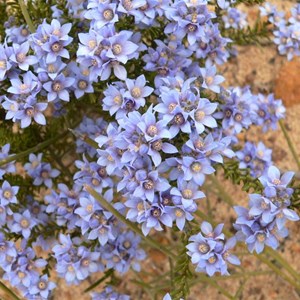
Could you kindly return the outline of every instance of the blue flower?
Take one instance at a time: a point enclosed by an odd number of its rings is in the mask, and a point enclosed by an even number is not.
[[[32,117],[35,121],[35,122],[41,125],[46,125],[46,120],[43,114],[41,113],[47,108],[48,104],[46,103],[37,103],[36,98],[31,96],[29,96],[26,100],[26,102],[22,108],[21,107],[17,113],[16,112],[15,118],[21,121],[21,128],[23,128],[28,127],[31,123],[32,121]]]
[[[0,199],[1,205],[5,206],[12,203],[18,203],[16,196],[19,190],[19,187],[17,186],[12,186],[6,181],[4,181],[0,190]]]
[[[251,176],[258,177],[266,173],[269,167],[272,163],[272,150],[267,148],[262,142],[258,142],[257,147],[254,143],[246,142],[245,147],[240,151],[236,151],[236,155],[239,160],[239,168],[243,169],[249,167]]]
[[[156,191],[162,192],[167,190],[170,186],[167,180],[163,178],[160,177],[158,172],[155,170],[148,172],[145,170],[138,170],[135,175],[135,177],[138,183],[138,185],[135,190],[132,196],[144,198],[152,202],[154,201],[154,196]]]
[[[170,194],[174,196],[175,196],[173,201],[175,202],[176,200],[176,204],[182,204],[185,209],[187,209],[194,204],[194,201],[203,198],[205,198],[205,194],[201,191],[198,190],[198,184],[197,184],[193,181],[188,182],[184,181],[182,181],[178,183],[178,187],[175,187],[171,189]],[[178,198],[177,202],[176,198]]]
[[[154,90],[154,89],[148,86],[146,86],[146,80],[144,75],[141,75],[134,80],[130,79],[126,79],[125,82],[128,91],[124,94],[124,97],[131,98],[133,98],[135,102],[135,108],[138,109],[142,106],[145,106],[145,97],[148,97]]]
[[[50,281],[48,281],[48,277],[47,275],[43,275],[37,280],[33,283],[31,285],[29,288],[28,294],[27,297],[30,298],[33,294],[35,298],[36,297],[39,297],[39,295],[44,298],[47,299],[52,290],[56,287],[56,284]]]
[[[193,157],[189,157],[185,156],[186,157],[183,157],[182,167],[184,174],[183,179],[187,181],[193,180],[195,183],[201,186],[204,183],[206,174],[211,174],[215,172],[215,170],[211,165],[208,159],[194,159]]]
[[[38,61],[37,57],[31,55],[27,56],[27,54],[30,48],[28,41],[20,45],[18,44],[13,44],[13,52],[11,56],[9,58],[11,61],[18,65],[18,66],[21,70],[28,71],[29,67],[30,66],[36,64]]]
[[[88,10],[84,13],[84,17],[88,19],[92,20],[91,24],[92,25],[90,26],[96,30],[102,29],[101,28],[108,24],[113,24],[119,21],[118,14],[117,15],[116,10],[117,4],[113,3],[92,3],[90,0],[87,8],[90,10]]]
[[[38,80],[36,76],[30,71],[27,72],[22,75],[23,79],[23,81],[22,81],[18,78],[14,78],[10,80],[12,86],[7,89],[7,92],[18,95],[27,95],[31,93],[36,89],[38,88]]]
[[[242,29],[247,26],[248,23],[247,23],[246,19],[247,15],[239,10],[235,8],[229,7],[227,10],[227,15],[223,15],[222,17],[226,30],[227,28]]]
[[[208,89],[216,93],[220,93],[220,89],[219,85],[226,79],[224,77],[220,75],[216,75],[217,70],[215,65],[211,65],[210,63],[207,63],[205,67],[206,68],[200,68],[201,75],[203,79],[202,86],[203,88]]]
[[[35,226],[36,226],[36,222],[32,219],[30,212],[27,210],[25,210],[23,214],[15,213],[14,213],[13,217],[14,221],[12,225],[11,226],[11,231],[17,233],[21,233],[24,238],[27,239],[29,238],[31,233],[31,229]]]
[[[217,103],[211,103],[208,99],[200,98],[196,109],[192,111],[190,115],[194,121],[194,125],[196,128],[197,133],[200,134],[204,132],[206,126],[210,128],[213,128],[217,127],[217,123],[215,119],[211,116],[215,111],[217,109],[218,105]]]
[[[47,99],[49,102],[60,99],[64,101],[69,101],[69,92],[68,88],[69,88],[74,84],[75,80],[74,78],[69,77],[65,77],[65,75],[61,74],[60,74],[52,81],[50,81],[43,84],[44,89],[48,92],[47,97]]]
[[[259,178],[260,181],[264,187],[269,188],[277,189],[286,188],[287,186],[291,181],[294,175],[294,172],[285,172],[282,176],[278,168],[274,166],[270,166],[266,175]]]
[[[230,238],[227,242],[224,235],[222,232],[223,224],[220,224],[213,230],[212,226],[207,222],[203,222],[201,225],[201,229],[202,233],[198,233],[197,235],[192,235],[189,239],[190,243],[186,246],[189,251],[187,253],[191,258],[192,263],[196,265],[196,272],[206,272],[209,276],[213,276],[216,272],[220,272],[222,276],[223,275],[228,275],[227,266],[227,262],[232,264],[239,265],[240,263],[239,259],[235,256],[231,254],[229,250],[234,247],[236,242],[235,238]]]

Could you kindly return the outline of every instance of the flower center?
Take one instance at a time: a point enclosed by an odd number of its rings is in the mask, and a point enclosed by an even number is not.
[[[24,37],[28,36],[29,35],[29,31],[25,28],[24,27],[21,31],[21,35]]]
[[[25,84],[21,84],[20,87],[21,91],[24,91],[29,87]]]
[[[20,53],[16,55],[16,58],[17,62],[22,63],[25,61],[26,55],[24,53]]]
[[[127,102],[126,100],[125,106],[127,111],[132,111],[133,110],[135,106],[135,102],[132,100],[128,100]]]
[[[28,220],[24,218],[24,219],[21,220],[20,224],[22,228],[28,228],[29,226],[29,221]]]
[[[56,53],[60,51],[61,51],[62,47],[60,43],[58,42],[56,42],[51,45],[51,50]]]
[[[170,105],[169,103],[168,109],[170,113],[176,108],[177,104],[175,103],[171,103]]]
[[[44,281],[39,281],[38,286],[39,289],[41,290],[45,290],[47,287],[47,283]]]
[[[141,201],[139,204],[138,202],[137,209],[139,212],[141,211],[144,211],[144,205]]]
[[[74,267],[71,265],[70,266],[69,265],[67,269],[69,272],[73,272],[74,271]]]
[[[158,132],[158,130],[156,126],[154,125],[150,125],[147,129],[147,131],[146,131],[149,136],[154,137]]]
[[[160,151],[162,148],[162,141],[160,140],[156,140],[158,141],[154,141],[152,144],[152,149],[156,151]]]
[[[113,53],[116,55],[120,54],[122,51],[122,46],[119,44],[114,44],[112,48]]]
[[[78,84],[78,88],[82,90],[85,90],[86,89],[88,85],[87,81],[83,80],[79,80],[77,86]]]
[[[112,20],[114,16],[114,12],[110,9],[107,9],[103,11],[103,17],[106,21],[110,21]]]
[[[257,236],[257,240],[260,242],[264,242],[266,238],[265,234],[261,233],[260,232]]]
[[[86,206],[86,211],[90,213],[93,211],[93,206],[94,205],[90,204]]]
[[[185,121],[183,115],[180,113],[179,113],[175,115],[174,119],[174,123],[178,125],[183,125]]]
[[[200,252],[200,253],[204,254],[209,253],[207,252],[211,249],[210,248],[207,244],[201,243],[203,244],[199,244],[198,249]]]
[[[104,167],[100,167],[97,171],[98,175],[103,178],[104,177],[108,176],[107,175],[106,168]]]
[[[276,178],[272,180],[272,182],[274,185],[278,185],[281,184],[281,180],[277,178]]]
[[[188,24],[187,27],[188,32],[195,32],[197,30],[197,26],[194,24]]]
[[[237,122],[241,122],[243,118],[243,116],[239,113],[238,113],[234,116],[234,120]]]
[[[22,279],[27,275],[23,272],[21,271],[17,271],[19,272],[17,273],[19,278]]]
[[[232,111],[228,109],[226,109],[225,112],[225,116],[226,118],[230,118],[232,115]]]
[[[2,252],[6,251],[6,246],[5,245],[1,245],[0,248],[0,252]]]
[[[149,179],[143,183],[143,186],[145,190],[150,190],[154,188],[154,182],[150,179]]]
[[[183,216],[183,211],[180,209],[176,209],[175,212],[175,216],[179,218]]]
[[[208,261],[210,264],[214,264],[216,261],[217,260],[215,256],[213,256],[209,258]]]
[[[151,211],[152,216],[155,216],[153,217],[157,218],[161,216],[161,212],[160,209],[156,208]]]
[[[123,246],[125,249],[129,249],[131,246],[131,242],[129,241],[124,241]]]
[[[7,68],[7,64],[6,60],[0,60],[0,69],[1,69],[5,70]]]
[[[87,265],[88,267],[90,263],[89,259],[85,258],[87,259],[83,259],[82,261],[82,265],[87,267]]]
[[[199,173],[202,169],[201,164],[198,162],[194,162],[191,166],[192,171],[193,171],[197,173]]]
[[[124,8],[128,11],[132,9],[133,8],[132,1],[130,0],[124,0],[123,3]]]
[[[139,98],[141,95],[141,89],[138,87],[134,87],[131,91],[131,95],[135,98]]]
[[[205,80],[207,84],[207,85],[211,85],[213,83],[214,79],[212,76],[208,76],[210,77],[206,77]]]
[[[259,109],[258,114],[260,117],[265,117],[266,115],[266,114],[264,110],[260,110]]]
[[[88,46],[90,49],[94,49],[95,48],[97,44],[95,40],[89,40],[88,42]]]
[[[182,193],[182,196],[183,194],[184,198],[189,199],[191,199],[193,195],[193,191],[190,189],[184,189]]]
[[[245,163],[246,162],[250,162],[251,160],[251,156],[250,155],[246,155],[244,158]]]
[[[98,179],[94,178],[92,180],[92,184],[95,186],[99,186],[100,182]]]
[[[62,90],[62,84],[59,82],[54,82],[52,85],[52,90],[56,92],[58,92]]]
[[[49,177],[49,172],[47,170],[43,170],[41,173],[41,177],[44,179],[50,178]]]
[[[199,140],[198,139],[195,143],[195,146],[196,148],[201,150],[201,148],[202,150],[205,145],[203,141]]]
[[[4,198],[9,199],[12,197],[12,192],[9,190],[5,190],[3,193]]]
[[[122,99],[120,95],[118,95],[114,97],[113,100],[115,104],[120,105],[122,104]]]
[[[203,118],[205,117],[205,112],[201,110],[197,110],[195,114],[195,117],[196,121],[200,121],[204,119]]]
[[[34,114],[34,109],[32,108],[29,108],[25,109],[25,114],[30,117],[32,117]]]

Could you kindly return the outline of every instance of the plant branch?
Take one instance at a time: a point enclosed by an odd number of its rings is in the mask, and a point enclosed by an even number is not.
[[[9,299],[17,300],[21,300],[14,292],[3,283],[0,280],[0,289],[1,289],[6,293],[10,295],[10,298]]]
[[[23,0],[18,0],[19,5],[21,9],[23,16],[26,22],[31,33],[34,33],[35,32],[35,28],[31,19],[27,10],[27,8]]]
[[[287,131],[286,126],[285,126],[283,121],[281,120],[279,120],[279,124],[286,140],[288,144],[288,146],[296,163],[299,170],[300,170],[300,161],[299,159],[296,151],[292,141]]]
[[[7,164],[7,163],[12,162],[19,159],[24,157],[32,153],[43,149],[54,143],[57,140],[65,136],[70,132],[67,131],[55,137],[45,141],[27,150],[17,154],[9,156],[9,157],[5,159],[0,161],[0,167]]]

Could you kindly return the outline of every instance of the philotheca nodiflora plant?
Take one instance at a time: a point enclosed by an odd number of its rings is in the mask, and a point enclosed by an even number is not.
[[[300,5],[293,6],[289,18],[264,0],[174,0],[126,0],[116,1],[80,0],[9,0],[0,2],[0,14],[3,19],[0,29],[0,102],[2,119],[0,129],[1,150],[0,155],[0,264],[3,276],[0,286],[9,299],[20,299],[18,294],[27,299],[49,299],[55,294],[56,278],[63,278],[68,285],[78,285],[93,275],[93,283],[83,292],[89,292],[92,299],[141,299],[136,295],[118,294],[116,287],[129,269],[143,272],[143,263],[149,249],[156,249],[169,259],[169,269],[155,280],[147,280],[138,275],[131,280],[154,299],[187,299],[190,287],[201,281],[218,289],[221,294],[230,299],[238,299],[218,284],[218,277],[225,275],[259,276],[259,272],[237,271],[242,265],[233,248],[240,247],[250,252],[296,289],[300,290],[300,276],[275,249],[288,234],[285,221],[299,221],[300,187],[293,173],[280,171],[272,162],[272,151],[262,143],[241,142],[237,135],[254,126],[265,132],[277,129],[279,123],[298,167],[299,161],[283,121],[285,110],[281,100],[275,100],[274,95],[253,94],[249,87],[223,87],[224,77],[218,74],[218,67],[239,54],[234,45],[263,44],[272,40],[272,35],[280,53],[290,60],[300,55]],[[223,229],[224,224],[217,224],[203,205],[207,190],[216,192],[221,200],[234,208],[237,216],[232,228]],[[217,179],[217,173],[249,193],[249,207],[238,206]],[[248,24],[246,14],[238,8],[241,4],[256,5],[261,16],[253,26]],[[93,292],[104,281],[103,291]],[[159,241],[163,237],[168,243]]]

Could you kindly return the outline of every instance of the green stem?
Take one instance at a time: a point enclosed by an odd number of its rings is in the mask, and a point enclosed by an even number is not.
[[[31,33],[34,33],[35,32],[35,28],[31,19],[27,10],[27,8],[23,0],[18,0],[18,2],[20,7],[25,20]]]
[[[271,248],[266,248],[265,251],[266,254],[268,254],[278,261],[296,280],[300,282],[300,276],[298,272],[293,269],[290,265],[279,253],[275,251]]]
[[[92,147],[96,149],[100,148],[99,147],[99,145],[93,140],[87,136],[83,135],[80,133],[74,130],[69,128],[69,129],[75,137],[80,139]]]
[[[109,269],[105,274],[104,276],[103,276],[98,280],[86,289],[85,288],[84,293],[86,293],[90,291],[96,287],[105,280],[113,274],[114,270],[115,269]]]
[[[17,160],[26,156],[32,153],[43,149],[54,143],[57,140],[65,136],[70,132],[67,131],[55,137],[45,141],[27,150],[17,154],[10,156],[9,157],[5,159],[0,161],[0,167],[7,164],[8,163]]]
[[[98,193],[88,185],[85,185],[85,187],[86,191],[90,194],[97,200],[98,200],[102,207],[110,212],[118,219],[123,223],[125,224],[133,231],[138,235],[141,236],[144,241],[150,246],[160,251],[169,257],[173,259],[177,259],[177,256],[162,245],[156,242],[155,240],[148,236],[148,237],[144,236],[144,235],[140,229],[132,222],[128,220],[117,210],[109,203]]]
[[[300,170],[300,161],[299,159],[296,151],[292,141],[288,133],[283,121],[281,120],[279,120],[279,124],[286,140],[288,144],[288,146],[291,152],[299,170]]]
[[[15,293],[4,284],[0,281],[0,289],[1,289],[6,293],[10,295],[10,298],[9,299],[17,300],[21,300]]]

